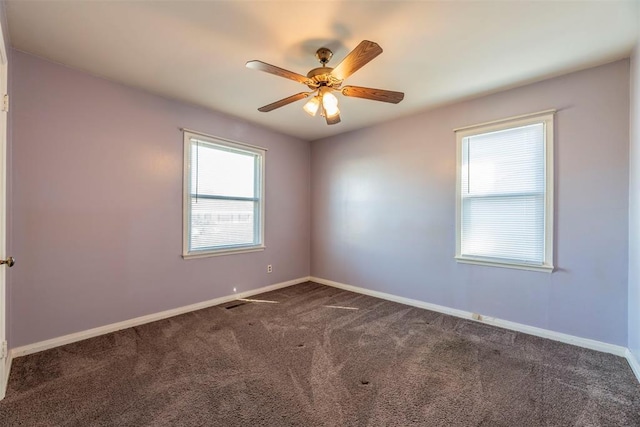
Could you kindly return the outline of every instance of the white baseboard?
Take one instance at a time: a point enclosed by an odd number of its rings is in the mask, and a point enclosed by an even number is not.
[[[613,354],[619,356],[626,357],[628,351],[626,347],[602,342],[586,338],[578,337],[567,334],[509,321],[477,314],[466,311],[416,300],[345,284],[312,276],[310,280],[314,282],[353,292],[371,296],[407,305],[442,313],[461,318],[492,325],[511,330],[545,338],[594,350]]]
[[[631,368],[639,382],[640,382],[640,363],[633,353],[632,353],[630,349],[627,349],[625,355],[628,362]]]
[[[160,312],[123,321],[91,329],[70,334],[59,337],[14,348],[10,351],[9,358],[14,358],[31,354],[64,345],[128,328],[164,319],[186,313],[221,304],[231,301],[291,286],[309,281],[309,276],[300,278],[234,294]]]

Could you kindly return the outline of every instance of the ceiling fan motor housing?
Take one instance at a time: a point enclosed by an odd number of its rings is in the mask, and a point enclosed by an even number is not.
[[[341,81],[332,76],[330,72],[334,69],[330,67],[319,67],[313,69],[307,73],[307,77],[313,81],[313,83],[308,85],[309,88],[314,89],[323,86],[336,87],[340,85]]]

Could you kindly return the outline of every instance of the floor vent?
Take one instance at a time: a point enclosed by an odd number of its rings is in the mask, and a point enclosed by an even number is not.
[[[231,309],[236,308],[240,306],[245,305],[249,303],[248,301],[234,301],[222,306],[226,309]]]

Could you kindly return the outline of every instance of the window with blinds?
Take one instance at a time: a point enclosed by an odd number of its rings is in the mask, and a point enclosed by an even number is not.
[[[263,196],[264,180],[263,175],[265,150],[221,139],[185,132],[184,221],[184,238],[183,257],[215,255],[263,249]]]
[[[456,130],[458,144],[457,215],[457,225],[456,260],[463,262],[548,271],[553,271],[553,166],[552,162],[553,146],[553,112],[528,116]]]

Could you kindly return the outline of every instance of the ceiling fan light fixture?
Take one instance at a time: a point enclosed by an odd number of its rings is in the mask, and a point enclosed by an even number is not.
[[[320,100],[318,96],[313,96],[303,107],[304,111],[308,113],[311,116],[315,116],[319,108],[320,104]]]
[[[327,116],[332,117],[339,114],[338,103],[338,99],[331,92],[325,91],[322,96],[322,101],[323,107]]]

